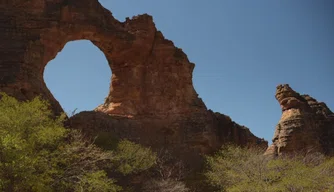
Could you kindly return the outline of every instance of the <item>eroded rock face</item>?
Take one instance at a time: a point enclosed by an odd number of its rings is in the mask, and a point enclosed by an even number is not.
[[[218,125],[215,127],[218,127],[217,134],[222,141],[222,143],[231,143],[236,144],[241,146],[252,147],[256,146],[257,147],[265,149],[268,147],[268,143],[263,138],[261,139],[253,135],[250,130],[246,127],[238,124],[231,119],[230,117],[223,114],[217,113],[213,113],[216,121],[217,119]]]
[[[334,127],[333,114],[327,106],[323,102],[319,102],[308,95],[301,95],[293,90],[288,84],[287,84],[277,86],[276,94],[275,96],[281,107],[282,111],[281,119],[276,127],[273,139],[273,144],[267,149],[266,154],[277,155],[298,153],[321,152],[329,155],[334,154]]]
[[[324,102],[319,102],[315,99],[308,95],[302,95],[307,101],[312,110],[319,130],[318,132],[320,140],[319,141],[323,152],[328,155],[333,156],[334,154],[334,114],[327,106]]]
[[[43,78],[43,74],[45,67],[63,48],[67,42],[84,39],[89,40],[105,54],[112,72],[110,91],[104,103],[91,112],[82,112],[69,120],[68,125],[74,128],[83,129],[86,133],[105,135],[110,133],[111,137],[127,138],[147,146],[152,146],[156,149],[163,148],[171,148],[177,156],[186,161],[190,168],[200,167],[201,155],[210,153],[217,149],[225,142],[231,142],[246,146],[259,145],[266,145],[266,141],[257,138],[246,128],[238,125],[223,115],[215,114],[208,110],[194,89],[192,82],[192,74],[194,67],[182,50],[174,46],[173,42],[165,39],[161,32],[157,30],[150,15],[142,15],[120,22],[113,17],[111,12],[100,5],[97,0],[14,0],[8,1],[0,0],[0,92],[4,92],[21,100],[30,100],[37,96],[41,96],[49,101],[55,114],[63,112],[62,108],[47,88]]]
[[[268,146],[267,141],[258,138],[251,133],[249,129],[234,122],[227,116],[209,111],[205,110],[195,113],[170,116],[167,118],[163,118],[156,116],[145,116],[123,117],[96,111],[92,111],[82,112],[71,117],[68,123],[70,127],[83,130],[83,132],[97,137],[95,141],[97,145],[108,148],[113,146],[119,138],[126,138],[137,143],[141,143],[142,145],[149,146],[155,151],[167,150],[172,153],[173,157],[178,161],[182,161],[187,171],[185,177],[189,179],[188,187],[195,191],[201,192],[204,191],[210,191],[203,180],[201,169],[203,168],[203,155],[213,153],[225,143],[231,143],[247,147],[260,147],[264,149]],[[143,182],[147,177],[136,178],[137,183]]]
[[[109,11],[101,6],[97,0],[32,0],[28,1],[22,0],[6,1],[0,3],[1,36],[1,65],[0,76],[1,90],[21,99],[30,99],[40,94],[52,102],[53,109],[57,112],[62,112],[61,107],[51,94],[44,83],[43,76],[44,69],[48,62],[54,58],[62,49],[67,42],[76,40],[85,39],[92,41],[105,55],[112,71],[112,81],[109,94],[104,104],[97,109],[106,113],[130,116],[138,115],[157,114],[166,115],[174,113],[187,113],[193,111],[195,107],[189,107],[195,104],[202,109],[206,107],[198,97],[192,85],[192,71],[195,65],[190,63],[185,54],[179,49],[175,47],[171,41],[165,39],[161,32],[157,31],[150,15],[143,15],[128,19],[122,23],[116,20]]]
[[[0,90],[21,100],[31,99],[40,95],[51,102],[53,111],[57,114],[63,111],[59,104],[45,85],[43,78],[44,69],[48,62],[54,58],[62,49],[67,42],[76,40],[85,39],[92,41],[105,55],[112,71],[110,90],[104,104],[97,107],[95,111],[115,116],[140,119],[159,120],[164,125],[169,125],[173,122],[179,126],[184,122],[195,122],[193,130],[200,126],[199,132],[208,132],[211,145],[220,145],[214,129],[217,127],[206,126],[207,121],[212,119],[204,104],[194,89],[192,82],[192,72],[194,67],[182,50],[174,46],[172,42],[164,38],[161,32],[156,29],[151,16],[147,15],[141,15],[128,19],[124,22],[120,22],[113,17],[110,11],[102,7],[97,0],[16,0],[14,1],[0,1],[0,21],[1,26],[0,37],[1,44],[0,61]]]

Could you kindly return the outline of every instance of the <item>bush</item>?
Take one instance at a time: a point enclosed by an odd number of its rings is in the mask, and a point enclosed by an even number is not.
[[[152,152],[149,148],[145,148],[138,144],[133,143],[127,140],[122,140],[124,141],[120,141],[115,151],[115,154],[113,160],[114,165],[116,165],[116,169],[121,173],[125,175],[132,173],[137,173],[148,169],[153,166],[156,162],[156,154]]]
[[[317,156],[313,156],[314,161],[310,160],[311,156],[307,157],[296,156],[294,157],[282,157],[274,159],[271,159],[263,155],[261,150],[252,149],[248,149],[232,146],[226,146],[215,155],[207,158],[208,169],[205,175],[206,175],[209,183],[222,191],[226,191],[230,192],[235,191],[251,191],[278,192],[289,191],[293,192],[304,191],[330,191],[334,189],[334,158],[324,158],[321,162]]]
[[[143,187],[143,191],[146,192],[188,192],[189,190],[185,185],[183,182],[171,179],[165,179],[167,180],[161,179],[152,179],[144,184]]]
[[[112,178],[108,178],[106,173],[102,168],[109,167],[118,167],[118,170],[125,174],[142,171],[147,169],[155,163],[155,155],[150,150],[128,141],[122,141],[115,151],[106,151],[85,140],[80,132],[64,128],[63,125],[64,116],[53,118],[48,103],[37,98],[29,102],[19,102],[15,99],[2,93],[0,103],[0,190],[13,192],[26,191],[97,191],[101,192],[106,191],[114,192],[122,190]],[[133,153],[135,149],[139,153]]]

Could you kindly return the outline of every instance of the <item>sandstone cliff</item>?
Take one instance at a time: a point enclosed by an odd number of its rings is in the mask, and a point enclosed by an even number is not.
[[[0,7],[0,91],[4,92],[21,100],[28,100],[40,95],[49,101],[56,116],[63,111],[59,104],[47,88],[43,78],[44,68],[62,49],[67,42],[76,40],[85,39],[89,40],[105,54],[112,72],[110,90],[104,104],[97,107],[95,111],[81,113],[70,119],[68,125],[74,128],[82,129],[88,134],[104,136],[107,141],[100,141],[104,144],[114,137],[121,138],[127,138],[155,149],[168,148],[172,150],[175,156],[185,161],[189,167],[195,170],[201,166],[202,154],[212,153],[224,143],[231,142],[246,146],[266,146],[267,142],[254,136],[247,128],[238,125],[224,115],[215,114],[208,110],[194,89],[192,81],[192,74],[194,67],[182,50],[174,46],[173,42],[165,39],[162,33],[156,29],[151,16],[145,14],[128,19],[124,22],[120,22],[113,17],[111,12],[100,5],[97,0],[24,0],[6,1],[0,0]]]
[[[296,153],[320,152],[329,155],[334,155],[334,114],[323,102],[319,102],[310,96],[308,95],[301,95],[293,90],[289,85],[285,84],[277,86],[276,94],[276,98],[280,105],[282,110],[282,115],[280,121],[276,127],[273,139],[273,144],[267,149],[266,154],[277,155]]]

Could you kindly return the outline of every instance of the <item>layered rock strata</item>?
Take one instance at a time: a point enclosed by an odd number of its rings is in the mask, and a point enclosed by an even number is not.
[[[316,100],[308,95],[301,95],[292,89],[288,84],[286,84],[277,86],[276,94],[275,96],[282,110],[282,116],[275,130],[274,136],[272,140],[273,144],[267,148],[266,154],[274,155],[295,154],[303,154],[313,152],[320,152],[328,155],[332,155],[334,151],[334,115],[325,103]]]

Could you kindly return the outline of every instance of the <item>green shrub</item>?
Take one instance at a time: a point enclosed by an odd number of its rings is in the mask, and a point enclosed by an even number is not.
[[[296,156],[294,157],[282,157],[274,159],[269,158],[263,155],[261,150],[252,149],[248,149],[232,146],[226,146],[215,155],[207,157],[208,170],[205,174],[209,183],[222,191],[235,192],[239,191],[264,192],[282,192],[289,191],[293,192],[306,191],[329,191],[333,190],[334,184],[334,158],[324,158],[323,160],[319,160],[318,155],[311,155],[307,157]],[[311,159],[316,159],[316,161],[308,161]]]
[[[120,141],[115,151],[115,155],[113,161],[116,166],[116,169],[121,173],[125,175],[128,174],[133,173],[137,173],[147,169],[153,166],[156,162],[156,154],[152,152],[149,148],[145,148],[138,144],[136,144],[127,140],[124,140]]]
[[[110,151],[104,150],[94,145],[84,138],[80,132],[74,130],[70,130],[63,127],[64,116],[55,118],[51,116],[48,103],[38,98],[28,102],[20,102],[15,99],[2,93],[0,103],[0,191],[12,191],[10,192],[32,191],[36,192],[43,191],[85,191],[114,192],[122,190],[112,178],[108,178],[106,173],[103,168],[112,166],[116,167],[124,174],[128,174],[141,171],[147,169],[155,163],[155,155],[150,150],[128,141],[121,141],[115,151]]]

